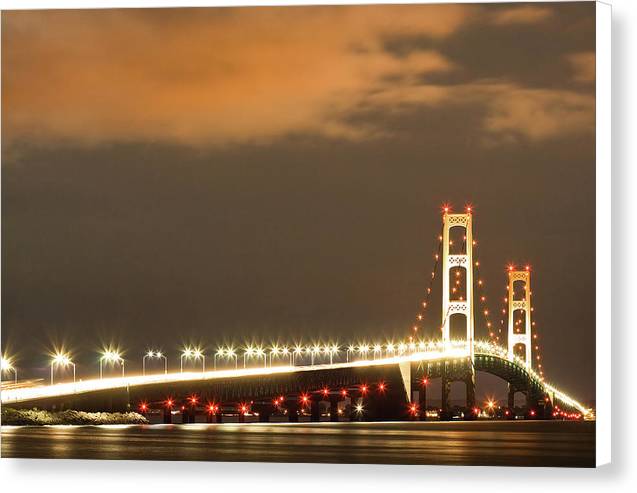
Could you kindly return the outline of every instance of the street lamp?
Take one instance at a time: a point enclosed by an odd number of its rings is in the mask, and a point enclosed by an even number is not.
[[[238,367],[238,357],[236,351],[232,348],[234,347],[230,347],[226,349],[226,357],[229,359],[234,359],[235,361],[235,369],[239,368]]]
[[[243,357],[243,367],[246,368],[247,364],[247,358],[251,358],[253,357],[255,353],[255,349],[251,346],[247,346],[244,350]]]
[[[103,363],[105,362],[110,364],[114,364],[118,363],[121,364],[122,370],[122,377],[126,376],[125,375],[125,364],[124,360],[121,356],[117,351],[108,350],[102,353],[99,361],[100,363],[100,379],[104,378],[103,377]]]
[[[264,361],[264,368],[267,367],[267,355],[265,351],[262,347],[257,347],[256,352],[257,359],[263,357]]]
[[[367,354],[368,354],[370,349],[368,345],[366,344],[364,344],[359,346],[359,352],[364,359],[367,359]]]
[[[273,356],[274,356],[278,355],[280,350],[279,349],[277,345],[275,345],[271,347],[269,354],[269,364],[271,368],[272,366],[272,362]]]
[[[335,344],[331,346],[330,351],[330,364],[333,364],[333,357],[338,354],[339,350],[339,346],[336,344]]]
[[[193,350],[192,349],[188,347],[189,348],[184,348],[181,355],[180,356],[180,373],[183,373],[183,362],[184,358],[188,358],[187,359],[191,358],[193,354]]]
[[[319,345],[315,345],[312,349],[308,348],[311,354],[311,366],[314,366],[314,360],[316,355],[320,354],[321,349]]]
[[[14,383],[17,384],[17,371],[15,367],[13,366],[12,361],[11,359],[3,357],[0,357],[0,371],[1,373],[13,371],[14,375]]]
[[[153,359],[154,358],[163,359],[164,361],[164,373],[167,374],[167,357],[164,355],[159,351],[154,351],[150,350],[144,355],[143,360],[143,375],[145,375],[145,371],[146,359],[149,358]]]
[[[202,372],[205,372],[205,356],[202,351],[198,348],[194,348],[187,347],[182,350],[182,354],[180,356],[180,372],[184,373],[183,372],[183,364],[184,358],[187,360],[192,359],[196,360],[202,359]]]
[[[217,368],[217,358],[223,357],[225,354],[226,353],[225,348],[221,347],[220,347],[213,357],[213,367],[215,371]]]
[[[395,345],[391,342],[386,344],[386,355],[393,354],[395,350]]]
[[[346,354],[346,361],[349,362],[350,360],[350,354],[353,355],[355,354],[356,348],[354,345],[349,345]]]
[[[292,353],[292,366],[296,366],[296,359],[297,357],[301,357],[303,353],[303,347],[299,345],[296,345]]]
[[[288,357],[289,359],[289,363],[292,367],[292,360],[293,356],[291,351],[290,351],[288,347],[284,346],[281,351],[281,353],[284,357]]]
[[[50,370],[50,379],[51,385],[53,385],[54,375],[54,366],[61,366],[65,367],[69,365],[73,366],[73,380],[75,384],[76,378],[76,365],[72,362],[67,354],[60,353],[56,353],[53,357],[51,361]]]
[[[376,357],[382,357],[382,345],[380,344],[375,344],[373,348],[373,358],[374,360],[378,358]]]

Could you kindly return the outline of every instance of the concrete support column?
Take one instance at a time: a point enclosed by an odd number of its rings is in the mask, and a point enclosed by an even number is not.
[[[163,423],[166,424],[172,424],[172,409],[168,407],[165,407],[163,411]]]
[[[451,419],[449,402],[450,386],[450,382],[447,376],[447,363],[443,361],[441,384],[441,410],[440,420],[445,421]]]
[[[418,404],[420,412],[420,420],[425,422],[426,418],[427,398],[427,383],[423,383],[419,390],[419,402]]]
[[[515,390],[510,384],[508,387],[507,410],[508,411],[507,418],[511,420],[515,419],[515,409],[514,411],[515,403]]]
[[[260,403],[252,405],[252,409],[258,413],[259,417],[259,422],[264,422],[266,423],[270,421],[270,418],[274,410],[274,406],[270,404],[264,403]]]
[[[182,424],[188,424],[189,422],[189,409],[188,407],[184,407],[181,411],[181,420]]]
[[[215,414],[215,422],[218,423],[222,423],[223,419],[222,418],[222,414],[221,405],[218,410]]]
[[[476,406],[475,389],[475,373],[472,371],[470,375],[465,379],[466,393],[466,412],[469,414],[465,414],[465,420],[473,420],[477,418],[477,416],[474,410]]]
[[[339,421],[338,412],[338,407],[339,397],[335,395],[331,395],[333,396],[330,396],[330,421],[333,422],[337,422]]]
[[[350,406],[350,421],[359,421],[361,416],[360,415],[356,410],[356,406],[359,402],[359,394],[352,391],[350,394],[351,405]]]
[[[299,422],[299,406],[296,397],[286,400],[286,406],[288,417],[289,422]]]
[[[314,422],[319,422],[320,420],[320,406],[321,398],[317,395],[312,395],[311,398],[311,421]]]

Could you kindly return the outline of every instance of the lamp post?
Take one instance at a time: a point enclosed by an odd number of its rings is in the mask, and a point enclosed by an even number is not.
[[[70,359],[68,355],[60,353],[56,353],[53,357],[51,361],[50,368],[50,382],[53,386],[54,376],[54,366],[61,366],[65,367],[69,365],[73,366],[73,382],[76,383],[76,367],[74,363]]]
[[[13,365],[12,361],[10,358],[0,357],[0,371],[1,373],[13,371],[14,375],[14,384],[17,384],[17,370]]]
[[[330,358],[330,365],[334,364],[333,363],[333,357],[338,354],[339,350],[339,348],[337,344],[333,344],[329,350]]]
[[[393,355],[395,351],[395,345],[392,343],[387,343],[386,346],[386,354],[389,358],[389,355]]]
[[[121,364],[122,370],[122,377],[126,376],[125,375],[125,361],[117,351],[108,350],[103,353],[99,360],[100,378],[101,380],[103,377],[103,364],[105,360],[108,363],[113,364],[117,363]]]
[[[215,371],[217,368],[217,359],[224,356],[226,354],[226,350],[222,347],[218,349],[218,350],[215,354],[213,360],[213,365]]]
[[[280,350],[279,350],[278,346],[275,345],[271,347],[269,354],[269,363],[270,367],[272,367],[272,363],[273,357],[274,356],[278,355]]]
[[[190,359],[189,358],[193,356],[193,352],[191,348],[184,348],[180,357],[180,373],[183,373],[183,362],[184,358]]]
[[[299,346],[295,346],[295,347],[292,353],[292,366],[295,366],[296,364],[296,359],[297,357],[301,357],[303,352],[303,347]]]
[[[183,373],[183,363],[185,358],[187,360],[192,358],[196,361],[200,359],[202,360],[202,372],[205,372],[205,355],[200,348],[192,348],[188,347],[183,349],[180,358],[180,372]]]
[[[233,347],[230,347],[226,349],[226,358],[229,359],[234,359],[235,361],[235,369],[239,368],[238,367],[238,357]]]
[[[289,349],[288,347],[284,346],[281,351],[281,353],[284,357],[288,357],[290,366],[292,366],[292,357],[293,357],[292,353]]]
[[[367,354],[368,354],[370,349],[368,345],[366,344],[364,344],[359,346],[359,352],[362,358],[367,359]]]
[[[355,354],[356,348],[354,345],[349,345],[346,354],[346,361],[349,362],[350,360],[350,354],[353,355]]]
[[[247,358],[252,358],[255,353],[255,349],[251,346],[249,346],[244,349],[243,358],[243,368],[245,369],[247,365]]]
[[[373,348],[373,358],[374,360],[378,358],[376,357],[382,357],[382,345],[378,344],[375,344]]]
[[[315,345],[312,349],[308,348],[311,354],[311,366],[314,366],[314,362],[315,358],[316,355],[320,354],[321,349],[319,345]]]
[[[156,358],[165,360],[164,361],[164,373],[167,374],[167,357],[164,355],[159,351],[152,351],[152,350],[147,352],[144,356],[142,361],[143,363],[143,375],[145,375],[146,361],[147,358],[152,358],[150,359]]]
[[[266,352],[262,347],[258,347],[256,350],[256,354],[257,358],[261,358],[262,357],[264,361],[264,368],[267,368],[267,356]]]

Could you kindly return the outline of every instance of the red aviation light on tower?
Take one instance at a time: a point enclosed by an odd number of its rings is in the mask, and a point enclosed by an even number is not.
[[[525,269],[527,272],[531,270],[531,269],[530,265],[526,265],[525,268]]]
[[[515,266],[513,264],[509,264],[507,267],[507,269],[510,273],[511,272],[515,270]]]
[[[465,207],[465,210],[467,214],[471,214],[473,211],[473,206],[471,204],[467,204]]]
[[[444,203],[441,208],[442,212],[445,214],[447,214],[451,212],[451,205],[447,203]]]

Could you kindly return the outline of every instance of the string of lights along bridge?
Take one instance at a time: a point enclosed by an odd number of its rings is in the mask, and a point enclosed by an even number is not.
[[[174,356],[153,348],[140,355],[142,374],[127,375],[125,354],[116,347],[104,348],[96,360],[99,378],[78,380],[73,356],[62,350],[54,351],[50,358],[47,385],[19,380],[17,363],[9,356],[3,356],[1,362],[2,375],[10,378],[2,384],[2,405],[21,408],[96,410],[136,410],[147,415],[163,415],[163,422],[171,423],[175,414],[181,414],[182,422],[189,423],[206,416],[206,422],[221,422],[226,417],[244,422],[247,416],[264,422],[274,418],[298,421],[304,415],[312,421],[345,419],[358,420],[515,418],[536,419],[593,419],[594,412],[545,380],[535,323],[532,319],[531,269],[527,266],[518,270],[513,264],[507,267],[507,288],[498,330],[493,326],[476,255],[477,243],[473,236],[473,209],[469,206],[461,213],[455,213],[445,204],[433,269],[410,335],[402,341],[365,341],[346,345],[336,341],[269,345],[253,344],[220,346],[210,352],[201,347],[183,347],[174,358],[179,361],[179,370],[169,370],[169,361]],[[507,405],[490,400],[478,407],[475,395],[476,376],[481,372],[496,375],[508,383]],[[425,320],[436,284],[442,285],[441,324],[431,337],[425,337]],[[466,391],[465,405],[451,407],[449,396],[452,382],[464,382]],[[440,406],[428,406],[428,389],[435,378],[441,381]],[[476,311],[480,312],[488,338],[476,341]],[[525,396],[525,406],[515,407],[515,397],[518,392]],[[436,282],[439,265],[441,269],[441,283]],[[502,343],[506,329],[506,347]]]

